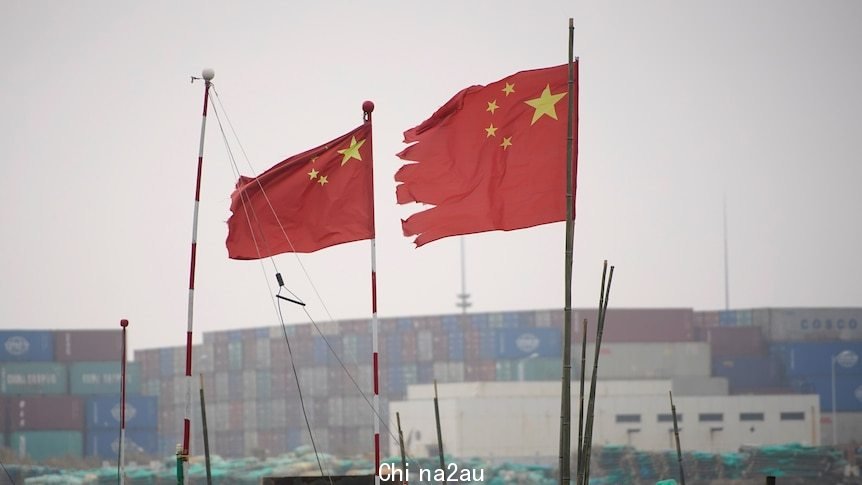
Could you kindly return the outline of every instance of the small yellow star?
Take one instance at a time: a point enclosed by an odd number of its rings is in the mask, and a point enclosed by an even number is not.
[[[327,176],[323,175],[321,175],[318,180],[318,183],[322,186],[327,183],[328,183]]]
[[[317,162],[315,161],[320,157],[316,156],[312,158],[311,161],[313,163]]]
[[[504,137],[502,142],[500,146],[505,150],[510,146],[512,146],[511,137]]]
[[[514,83],[510,84],[505,82],[505,86],[502,90],[506,95],[507,96],[515,91],[514,87]]]
[[[313,169],[311,171],[306,174],[309,175],[310,179],[313,180],[316,178],[317,178],[319,172],[317,170]]]
[[[550,88],[548,84],[539,98],[532,99],[524,102],[535,109],[531,123],[532,126],[542,115],[547,115],[556,121],[558,119],[556,114],[555,105],[567,93],[551,94]]]
[[[359,150],[365,142],[366,140],[364,139],[357,142],[354,135],[351,140],[350,146],[346,149],[338,150],[338,153],[343,155],[341,166],[345,165],[351,158],[354,158],[361,161],[362,159]]]
[[[493,124],[492,124],[487,128],[485,128],[486,133],[487,133],[486,137],[496,136],[496,132],[498,128],[493,126]]]
[[[487,103],[488,105],[486,111],[492,112],[490,113],[494,115],[494,111],[500,107],[496,104],[496,99],[492,101]]]

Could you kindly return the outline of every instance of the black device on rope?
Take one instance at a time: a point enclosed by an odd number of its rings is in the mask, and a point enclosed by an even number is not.
[[[279,287],[278,293],[274,296],[279,299],[285,300],[303,307],[307,306],[304,302],[281,295],[281,290],[285,287],[283,279],[280,272],[275,274]]]

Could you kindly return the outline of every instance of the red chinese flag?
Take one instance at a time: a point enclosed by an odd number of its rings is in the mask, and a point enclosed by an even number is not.
[[[228,221],[227,249],[231,259],[257,259],[288,252],[307,253],[342,243],[374,238],[373,186],[372,175],[372,124],[368,122],[354,130],[325,144],[284,160],[255,178],[241,177],[231,198],[231,216]]]
[[[417,202],[435,206],[401,221],[405,236],[417,235],[415,242],[417,247],[444,237],[496,230],[512,230],[566,220],[566,159],[568,100],[568,64],[555,67],[520,72],[486,86],[472,86],[461,91],[423,123],[405,132],[404,143],[414,143],[398,154],[402,160],[419,162],[404,164],[396,174],[398,204]],[[577,114],[577,74],[575,74],[575,110]]]

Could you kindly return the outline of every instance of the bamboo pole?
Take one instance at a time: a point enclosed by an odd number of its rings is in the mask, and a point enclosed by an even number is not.
[[[437,382],[435,378],[434,383],[434,404],[436,427],[438,446],[440,469],[444,471],[444,474],[446,468],[444,456],[444,452],[442,438],[441,424],[440,420],[438,399],[437,386]],[[445,479],[444,477],[443,483],[445,483]]]
[[[584,415],[584,397],[585,375],[587,340],[587,319],[583,319],[582,328],[581,368],[580,377],[579,404],[578,439],[576,477],[580,478],[583,465],[583,437]]]
[[[400,413],[396,412],[397,425],[398,429],[399,444],[402,463],[402,483],[407,483],[408,479],[407,470],[406,454],[405,449],[403,435],[400,418]]]
[[[672,391],[669,392],[674,430],[676,448],[679,468],[680,480],[680,485],[685,485],[685,479],[682,455],[680,442],[676,409],[672,399]]]
[[[200,374],[200,398],[202,421],[203,438],[204,442],[205,458],[205,462],[207,482],[208,485],[212,485],[211,466],[210,452],[208,438],[208,432],[205,401],[204,382],[203,374]]]
[[[610,271],[607,275],[607,286],[605,286],[605,275],[607,272],[607,261],[605,261],[603,270],[602,283],[595,348],[595,353],[592,374],[590,394],[585,429],[584,459],[583,476],[581,483],[585,485],[589,483],[590,462],[592,447],[592,432],[594,421],[595,398],[598,366],[606,313],[609,298],[609,294],[614,270],[614,266],[610,266]]]
[[[566,218],[565,241],[565,280],[564,301],[563,358],[561,404],[561,416],[559,450],[560,485],[568,485],[570,481],[571,400],[571,307],[574,223],[574,178],[576,174],[574,168],[575,153],[573,136],[574,118],[574,70],[573,47],[574,32],[573,19],[569,17],[568,80],[568,111],[567,134],[566,177]]]

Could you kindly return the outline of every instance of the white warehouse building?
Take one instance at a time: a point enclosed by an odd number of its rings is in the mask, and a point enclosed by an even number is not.
[[[683,449],[714,452],[735,451],[741,446],[792,443],[815,445],[820,443],[820,411],[818,395],[726,395],[726,380],[708,377],[710,384],[695,386],[697,396],[685,391],[690,382],[675,380],[598,381],[593,445],[630,445],[640,450],[657,451],[674,449],[673,430],[668,391],[673,390]],[[558,456],[560,416],[560,382],[478,382],[442,384],[438,387],[440,419],[445,453],[459,457],[479,457],[491,460],[527,459],[537,463],[553,462]],[[407,400],[391,402],[389,408],[391,418],[399,412],[408,454],[417,457],[436,454],[437,444],[433,401],[434,385],[417,385],[408,387]],[[574,451],[577,438],[578,391],[573,385],[572,410],[572,442]]]

